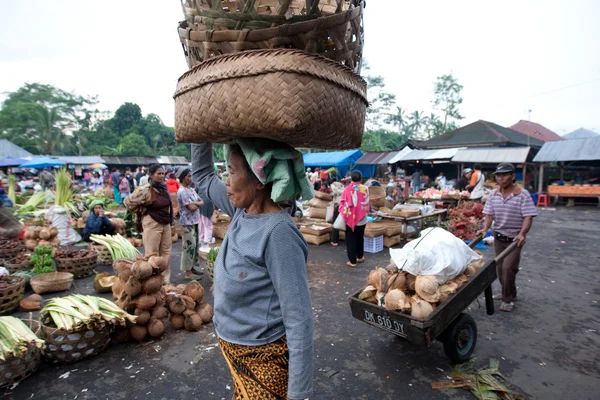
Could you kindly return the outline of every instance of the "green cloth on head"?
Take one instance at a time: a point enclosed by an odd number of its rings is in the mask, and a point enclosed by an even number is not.
[[[100,200],[95,200],[91,202],[89,206],[89,210],[93,211],[93,210],[96,205],[101,205],[104,209],[104,203]]]
[[[250,167],[260,182],[264,184],[272,183],[271,199],[276,202],[293,199],[300,194],[304,200],[310,200],[315,196],[312,184],[308,180],[304,169],[303,156],[299,151],[288,145],[273,140],[252,138],[253,139],[237,139],[234,143],[239,145]],[[227,159],[229,155],[229,146],[226,146]]]

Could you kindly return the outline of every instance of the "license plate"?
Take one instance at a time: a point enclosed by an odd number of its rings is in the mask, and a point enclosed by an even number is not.
[[[383,311],[380,313],[368,310],[364,310],[363,321],[367,323],[388,331],[393,333],[396,335],[406,338],[405,327],[404,323],[394,319],[389,316],[387,312]]]

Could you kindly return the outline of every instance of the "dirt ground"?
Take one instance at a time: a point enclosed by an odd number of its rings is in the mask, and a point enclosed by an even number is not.
[[[492,357],[500,361],[500,369],[514,390],[531,399],[598,399],[597,387],[600,382],[599,350],[600,346],[600,288],[597,275],[600,271],[600,254],[597,249],[600,232],[600,208],[576,208],[540,209],[523,253],[518,282],[519,298],[512,313],[497,312],[492,317],[486,314],[483,296],[466,310],[477,322],[478,340],[474,355],[477,365],[484,367]],[[470,399],[475,397],[463,389],[433,390],[430,382],[445,380],[452,368],[439,341],[428,348],[406,342],[389,333],[368,325],[351,317],[348,297],[364,285],[367,272],[377,266],[385,266],[389,257],[387,250],[376,254],[367,254],[367,261],[354,270],[346,266],[345,245],[334,248],[328,245],[310,246],[309,278],[315,317],[315,399]],[[114,344],[98,356],[70,365],[42,365],[34,375],[3,394],[6,399],[232,399],[232,381],[219,349],[212,325],[205,325],[199,333],[168,330],[162,339],[143,343]],[[174,283],[184,282],[179,267],[180,242],[174,246],[172,265]],[[92,277],[75,281],[74,291],[93,294]],[[207,290],[210,286],[207,276],[202,282]],[[487,250],[486,257],[491,259],[493,251]],[[99,267],[100,271],[109,271],[111,267]]]

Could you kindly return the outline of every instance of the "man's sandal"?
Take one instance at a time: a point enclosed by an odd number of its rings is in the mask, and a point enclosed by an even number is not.
[[[346,264],[347,264],[347,266],[354,268],[356,268],[357,265],[356,264],[352,264],[349,260]]]
[[[508,303],[502,302],[500,307],[500,311],[509,312],[510,312],[513,310],[514,304],[511,302]]]
[[[357,263],[363,263],[365,261],[365,257],[361,257],[363,258],[357,259]]]

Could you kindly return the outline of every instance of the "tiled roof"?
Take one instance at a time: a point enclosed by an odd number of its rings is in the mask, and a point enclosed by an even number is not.
[[[519,122],[511,126],[510,128],[521,133],[542,141],[545,142],[551,141],[562,140],[563,138],[557,134],[543,126],[537,123],[533,122],[524,120],[520,120]]]

